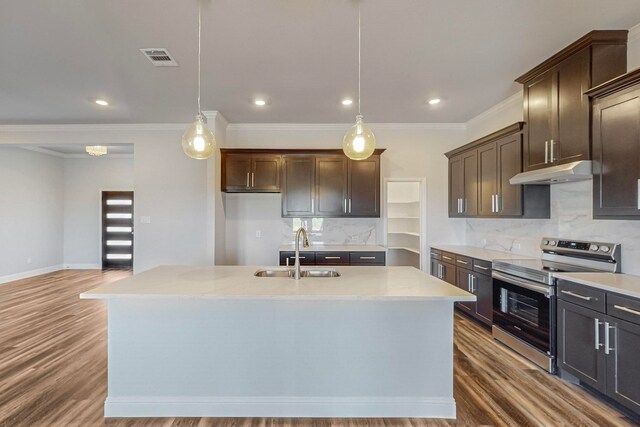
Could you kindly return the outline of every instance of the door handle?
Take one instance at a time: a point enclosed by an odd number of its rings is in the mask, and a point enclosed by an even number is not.
[[[347,200],[345,197],[344,202],[344,212],[346,215],[347,211]]]
[[[496,212],[495,207],[495,196],[493,193],[491,196],[491,211],[492,213]]]
[[[640,316],[640,311],[635,310],[627,307],[618,305],[614,305],[614,309],[615,308],[619,310],[624,311],[628,313]]]
[[[640,179],[638,179],[637,182],[637,207],[639,211],[640,209]]]
[[[247,174],[246,187],[249,188],[250,186],[250,174],[248,171]]]
[[[496,213],[498,213],[502,211],[502,196],[497,194],[496,193],[495,199],[496,197]]]
[[[324,259],[326,260],[330,260],[339,259],[342,257],[338,256],[325,256]]]
[[[545,141],[545,158],[544,163],[547,164],[548,162],[548,141]]]
[[[350,197],[349,199],[349,214],[353,213],[352,212],[352,201]]]
[[[467,288],[469,292],[473,292],[471,290],[471,275],[468,275],[467,278],[468,278],[467,283],[468,287]]]
[[[595,332],[594,337],[595,349],[598,350],[604,345],[600,343],[599,325],[603,325],[601,321],[600,323],[598,318],[594,318],[594,324]]]
[[[553,163],[554,161],[554,147],[555,143],[553,139],[551,140],[550,141],[550,163]]]
[[[605,355],[609,355],[611,351],[615,351],[615,348],[611,347],[610,346],[610,334],[609,330],[611,329],[615,329],[615,326],[610,326],[609,322],[604,322],[605,328]]]
[[[592,297],[589,297],[578,294],[570,291],[562,290],[561,289],[561,293],[587,301],[589,301],[593,299]]]
[[[466,265],[468,264],[468,262],[461,260],[457,260],[457,263],[460,263]]]
[[[252,172],[251,175],[251,187],[255,187],[255,173]]]
[[[475,265],[475,267],[477,267],[481,269],[487,271],[485,270],[489,270],[489,267],[484,267],[479,265]]]

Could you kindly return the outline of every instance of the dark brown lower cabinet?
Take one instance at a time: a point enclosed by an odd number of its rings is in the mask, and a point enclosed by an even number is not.
[[[593,304],[594,297],[589,292],[590,288],[586,287],[581,288],[569,282],[559,281],[557,321],[558,335],[558,367],[576,377],[583,383],[613,399],[630,410],[640,414],[640,365],[637,358],[640,353],[640,300],[613,293],[606,293],[606,308],[604,303],[597,305],[598,309],[588,308],[587,304]],[[572,298],[577,294],[583,294],[584,299],[567,301]],[[572,289],[568,295],[562,291],[566,289]]]
[[[335,252],[323,251],[311,252],[305,251],[300,253],[301,266],[302,265],[350,266],[384,266],[386,263],[386,256],[385,252],[379,251],[368,251],[364,252],[358,251],[354,252],[340,251]],[[279,257],[280,259],[280,265],[286,265],[287,258],[289,260],[289,265],[293,266],[295,262],[295,251],[280,251]]]
[[[462,309],[475,318],[488,325],[492,325],[493,300],[492,283],[492,279],[490,275],[481,274],[470,270],[464,269],[458,267],[457,272],[457,286],[462,289],[472,293],[477,297],[477,302],[463,302],[456,304]]]
[[[455,286],[457,282],[456,271],[456,266],[453,264],[446,263],[442,261],[432,258],[432,263],[431,274],[436,277],[450,284]]]

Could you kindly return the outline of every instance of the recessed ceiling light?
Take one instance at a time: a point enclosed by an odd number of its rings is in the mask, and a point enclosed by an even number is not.
[[[341,102],[343,106],[349,106],[353,104],[353,100],[349,98],[346,98],[341,101]]]
[[[427,102],[431,105],[435,105],[441,102],[441,99],[437,98],[435,98],[430,100]]]
[[[97,99],[96,101],[95,99],[95,103],[101,106],[107,106],[110,104],[106,101],[101,99]]]
[[[254,102],[255,105],[258,106],[264,106],[266,105],[266,101],[262,99],[256,99]]]

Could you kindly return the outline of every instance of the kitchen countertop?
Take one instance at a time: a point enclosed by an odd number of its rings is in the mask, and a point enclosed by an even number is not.
[[[303,248],[302,243],[300,246],[300,252],[385,252],[386,248],[381,246],[373,245],[311,245],[307,248]],[[295,245],[292,244],[288,245],[283,245],[279,247],[279,251],[295,251]]]
[[[161,266],[119,281],[103,285],[83,293],[79,296],[84,299],[141,298],[173,297],[260,300],[368,300],[379,301],[383,300],[398,301],[476,301],[476,296],[412,267],[340,267],[336,268],[342,277],[332,278],[303,278],[299,281],[289,278],[255,277],[254,273],[260,269],[282,269],[277,267],[243,266]],[[318,269],[309,267],[302,270]]]
[[[580,273],[554,273],[554,277],[604,290],[613,292],[633,297],[640,298],[640,276],[636,276],[632,275],[615,273],[597,273],[584,272]]]
[[[505,252],[487,249],[478,247],[461,245],[440,245],[436,244],[431,246],[432,248],[465,256],[491,262],[500,259],[533,259],[537,257],[516,254],[509,252]]]

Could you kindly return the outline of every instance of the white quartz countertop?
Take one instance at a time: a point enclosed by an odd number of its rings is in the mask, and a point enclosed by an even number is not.
[[[303,278],[299,281],[289,278],[255,277],[254,273],[260,269],[279,269],[279,267],[241,266],[161,266],[122,280],[97,287],[80,295],[84,299],[139,298],[179,297],[229,299],[354,300],[427,301],[476,301],[474,295],[412,267],[355,267],[348,266],[335,268],[342,276],[335,278]],[[319,267],[309,267],[302,270],[315,269]]]
[[[509,252],[505,252],[481,248],[472,246],[458,245],[440,245],[436,244],[431,246],[432,248],[465,256],[491,262],[500,259],[529,259],[536,258],[532,256],[520,255]]]
[[[385,252],[386,248],[381,246],[373,245],[311,245],[307,248],[303,248],[302,243],[300,246],[300,252]],[[283,245],[279,247],[279,251],[294,251],[296,247],[292,244],[290,245]]]
[[[621,294],[633,297],[640,298],[640,276],[614,273],[593,273],[584,272],[580,273],[554,273],[554,277],[604,290]]]

